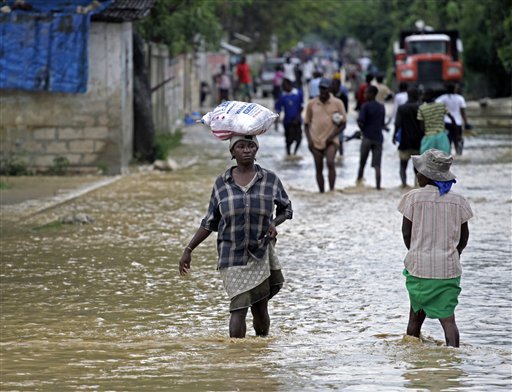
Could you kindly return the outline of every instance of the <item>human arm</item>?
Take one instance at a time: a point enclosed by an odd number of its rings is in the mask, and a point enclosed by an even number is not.
[[[463,118],[464,124],[464,129],[470,129],[470,125],[468,121],[466,113],[465,108],[461,107],[460,110],[461,117]]]
[[[357,120],[357,123],[362,132],[364,128],[364,127],[366,111],[366,107],[363,105],[360,110]]]
[[[185,248],[179,262],[179,271],[181,276],[185,276],[188,272],[190,268],[191,262],[191,257],[192,251],[206,239],[212,232],[202,227],[199,227],[197,231],[189,243]]]
[[[282,98],[280,97],[276,100],[274,108],[276,113],[279,115],[282,109],[282,105],[283,107],[281,100]]]
[[[293,215],[293,211],[291,202],[280,180],[277,178],[277,191],[274,195],[274,197],[276,208],[275,216],[270,225],[266,235],[272,239],[275,239],[277,235],[276,227],[278,226],[288,219],[292,219]]]
[[[394,133],[393,132],[392,142],[394,145],[398,141],[397,138],[399,129],[401,129],[402,125],[402,117],[401,110],[397,110],[396,114],[395,114]]]
[[[305,133],[308,144],[308,147],[310,151],[314,151],[312,149],[314,148],[313,143],[310,132],[310,128],[308,123],[305,123],[304,126],[304,133]]]
[[[312,151],[313,145],[313,143],[310,132],[310,126],[312,118],[312,111],[310,103],[309,102],[306,106],[306,111],[304,121],[304,132],[306,136],[309,150]]]
[[[456,125],[456,123],[455,119],[451,113],[447,112],[446,115],[450,118],[451,122],[451,125],[452,123],[454,127]]]
[[[347,117],[344,104],[341,100],[338,100],[338,104],[336,110],[336,112],[331,115],[331,118],[333,118],[333,122],[334,126],[330,134],[326,140],[327,143],[329,143],[333,140],[339,137],[340,133],[344,130],[346,125]],[[339,122],[334,122],[334,117],[332,117],[336,114],[340,114],[340,118]]]
[[[409,249],[410,249],[411,238],[412,234],[412,221],[411,221],[404,216],[403,218],[402,225],[402,234],[405,246]]]
[[[461,233],[459,242],[457,246],[457,250],[460,256],[462,252],[466,246],[468,242],[469,236],[469,231],[468,222],[464,222],[461,226]]]

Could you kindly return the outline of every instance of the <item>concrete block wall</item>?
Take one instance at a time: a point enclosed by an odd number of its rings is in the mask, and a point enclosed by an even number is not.
[[[89,39],[89,73],[88,88],[86,94],[72,94],[37,92],[18,90],[0,90],[0,157],[5,158],[18,157],[25,161],[32,170],[45,170],[54,165],[54,158],[67,157],[72,169],[83,171],[95,171],[100,167],[110,173],[120,173],[126,169],[132,157],[133,143],[133,100],[132,23],[115,24],[96,22],[91,24]]]

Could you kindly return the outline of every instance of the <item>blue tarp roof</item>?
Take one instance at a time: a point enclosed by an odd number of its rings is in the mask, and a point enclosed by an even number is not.
[[[86,7],[87,6],[93,6],[95,3],[99,6],[92,12],[95,13],[100,12],[113,2],[110,0],[36,0],[25,0],[25,7],[31,7],[30,12],[47,13],[75,13],[78,6]],[[7,0],[7,5],[13,7],[17,0]]]
[[[29,0],[24,3],[32,6],[31,10],[23,10],[14,8],[12,12],[0,14],[0,89],[17,89],[73,93],[83,93],[87,90],[88,70],[88,38],[91,13],[100,12],[110,5],[113,0],[97,1],[98,6],[93,10],[87,7],[86,14],[76,13],[77,6],[86,7],[94,2],[88,0]],[[14,0],[6,3],[14,5]]]

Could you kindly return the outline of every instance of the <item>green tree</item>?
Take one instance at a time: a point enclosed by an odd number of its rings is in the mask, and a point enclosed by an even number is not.
[[[146,39],[167,44],[173,55],[196,50],[203,45],[212,48],[217,47],[222,37],[235,41],[237,33],[249,36],[252,42],[236,41],[247,52],[264,52],[269,50],[272,36],[277,36],[281,52],[290,49],[306,36],[317,36],[334,47],[346,37],[356,37],[372,55],[373,63],[383,70],[390,70],[393,65],[392,44],[398,37],[400,30],[414,29],[415,20],[421,19],[436,29],[457,29],[464,44],[464,70],[468,89],[480,95],[501,96],[510,95],[511,89],[510,82],[512,67],[512,0],[322,0],[318,1],[308,0],[156,0],[150,16],[138,25],[139,30]]]
[[[169,48],[172,55],[193,51],[198,49],[201,45],[205,44],[210,47],[218,45],[222,34],[222,26],[217,16],[217,8],[223,4],[219,1],[183,0],[156,0],[149,17],[146,18],[138,24],[137,28],[144,38],[151,41],[166,44]]]

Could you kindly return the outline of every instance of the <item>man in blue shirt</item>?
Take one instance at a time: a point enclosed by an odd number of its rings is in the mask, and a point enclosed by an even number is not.
[[[376,86],[368,86],[365,91],[365,102],[362,106],[357,121],[363,135],[360,151],[360,162],[357,179],[357,184],[362,184],[363,178],[364,170],[368,156],[371,150],[372,156],[372,166],[375,170],[376,180],[376,186],[377,190],[381,190],[381,168],[382,154],[383,136],[382,131],[385,126],[385,110],[384,105],[375,100],[378,90]]]
[[[302,90],[293,88],[292,82],[288,79],[283,79],[282,87],[283,93],[276,102],[275,107],[276,112],[279,113],[284,109],[284,115],[283,124],[285,132],[286,150],[287,156],[291,156],[291,148],[294,142],[295,144],[293,155],[296,155],[302,139],[302,122],[301,113],[303,109],[303,95]]]

